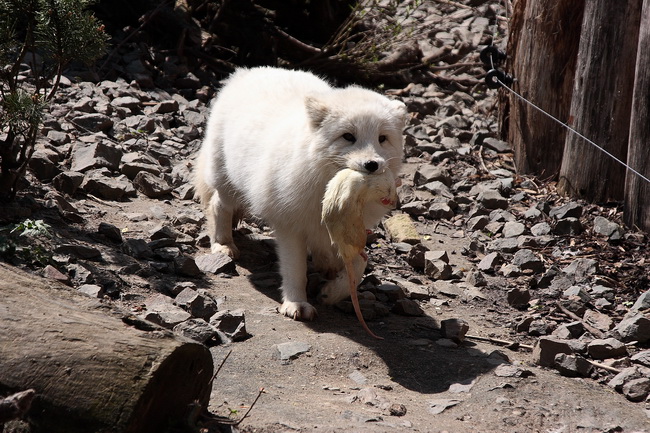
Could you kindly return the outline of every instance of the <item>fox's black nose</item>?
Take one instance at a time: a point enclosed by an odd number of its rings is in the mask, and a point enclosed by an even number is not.
[[[371,161],[366,161],[363,165],[363,166],[368,172],[372,173],[376,171],[379,167],[379,165],[377,161],[369,160]]]

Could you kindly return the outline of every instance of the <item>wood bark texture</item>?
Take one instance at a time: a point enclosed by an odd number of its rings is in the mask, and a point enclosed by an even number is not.
[[[213,366],[209,350],[203,345],[177,337],[167,331],[55,282],[31,275],[4,264],[0,264],[0,389],[1,396],[29,388],[36,390],[36,397],[27,415],[34,432],[139,432],[161,432],[171,423],[185,423],[198,404],[207,407]]]
[[[590,0],[585,6],[571,106],[569,125],[586,136],[622,161],[626,161],[638,37],[642,0],[631,0],[623,2],[613,2],[609,0]],[[583,198],[593,202],[622,201],[625,179],[625,168],[577,135],[570,132],[566,139],[558,187],[559,191],[570,196]]]
[[[507,53],[509,57],[506,68],[517,80],[513,85],[514,90],[547,112],[565,122],[568,118],[584,3],[584,0],[517,0],[514,4]],[[534,173],[545,179],[555,178],[559,172],[566,132],[565,128],[508,92],[502,91],[508,98],[502,98],[500,114],[503,134],[513,146],[518,173]]]
[[[644,0],[643,5],[637,54],[636,71],[633,98],[632,114],[630,124],[630,139],[628,149],[628,165],[650,179],[650,49],[650,0]],[[640,177],[629,170],[626,175],[624,216],[626,224],[631,227],[635,226],[650,233],[650,184]]]

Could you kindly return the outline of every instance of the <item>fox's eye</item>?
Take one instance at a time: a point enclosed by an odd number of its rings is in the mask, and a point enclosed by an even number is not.
[[[378,138],[379,143],[381,143],[385,142],[387,137],[384,135],[380,135]]]
[[[352,143],[356,142],[356,138],[353,134],[349,133],[344,133],[342,137],[343,138],[347,141],[351,142]]]

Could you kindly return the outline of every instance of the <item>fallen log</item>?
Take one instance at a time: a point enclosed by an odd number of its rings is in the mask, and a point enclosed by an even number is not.
[[[209,350],[201,344],[175,336],[170,332],[55,282],[31,275],[4,264],[0,265],[0,396],[29,388],[37,393],[27,416],[34,432],[160,432],[170,425],[185,425],[191,415],[206,407],[209,399],[213,364]]]

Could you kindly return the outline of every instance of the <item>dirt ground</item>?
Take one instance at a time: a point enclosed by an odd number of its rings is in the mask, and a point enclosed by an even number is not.
[[[509,331],[502,326],[508,315],[485,306],[473,306],[450,298],[448,306],[436,307],[430,304],[425,306],[425,316],[413,318],[392,314],[368,325],[385,340],[375,340],[362,330],[354,315],[344,313],[334,307],[320,306],[318,319],[312,323],[296,322],[278,314],[279,292],[274,289],[258,289],[248,280],[248,269],[238,268],[240,276],[226,279],[214,278],[211,283],[215,293],[226,297],[222,309],[245,309],[247,329],[253,336],[245,341],[212,348],[216,366],[230,353],[214,385],[210,410],[224,416],[240,417],[252,403],[261,387],[265,391],[240,427],[245,432],[387,432],[402,431],[437,432],[572,432],[647,431],[650,422],[641,405],[631,403],[611,389],[588,379],[572,379],[532,365],[530,351],[513,351],[483,342],[466,341],[457,348],[438,345],[440,321],[447,318],[463,318],[469,322],[471,335],[509,338]],[[309,345],[309,351],[288,362],[278,359],[276,345],[289,342],[303,342]],[[401,404],[407,412],[401,416],[390,415],[390,408]],[[519,368],[512,372],[498,367],[509,363]],[[438,414],[434,409],[457,403]]]

